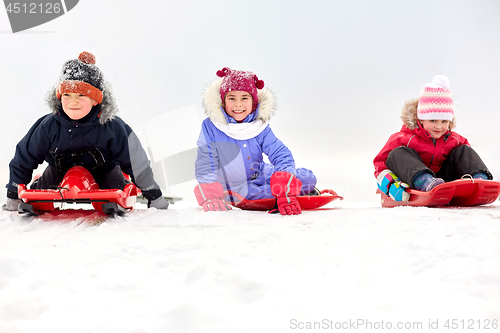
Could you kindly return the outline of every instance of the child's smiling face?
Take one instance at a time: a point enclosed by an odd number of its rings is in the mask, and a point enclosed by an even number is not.
[[[428,131],[434,139],[439,139],[442,135],[446,134],[449,128],[450,121],[446,120],[421,120],[422,125],[424,129]]]
[[[93,106],[97,105],[97,102],[89,97],[81,94],[75,93],[63,93],[61,99],[62,107],[67,116],[74,120],[78,120],[83,118],[88,115],[91,110]]]
[[[243,91],[231,91],[226,94],[224,101],[224,109],[227,114],[232,117],[238,122],[242,122],[248,115],[252,113],[253,109],[253,101],[252,97],[249,92]]]

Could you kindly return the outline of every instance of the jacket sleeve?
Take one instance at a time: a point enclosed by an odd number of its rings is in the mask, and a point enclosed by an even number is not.
[[[283,171],[291,173],[296,176],[295,162],[293,156],[291,152],[283,143],[283,142],[276,137],[270,127],[268,126],[259,137],[263,139],[262,140],[261,145],[264,153],[268,156],[270,163],[275,167],[275,171]]]
[[[6,187],[10,190],[17,192],[17,188],[19,184],[27,184],[31,182],[33,170],[37,168],[44,161],[45,157],[49,152],[51,142],[48,134],[43,125],[43,124],[50,115],[47,115],[37,120],[20,142],[17,144],[14,158],[11,161],[9,165],[10,175],[9,182]]]
[[[458,142],[457,143],[456,147],[458,147],[462,145],[466,145],[470,146],[470,144],[467,139],[467,138],[464,137],[455,132],[452,132],[451,137],[450,139],[454,139]]]
[[[215,140],[213,132],[211,129],[208,118],[202,124],[201,131],[197,143],[198,148],[197,153],[197,158],[195,164],[195,174],[196,178],[199,183],[210,183],[217,182],[217,171],[219,168],[219,159]]]
[[[147,191],[160,188],[154,179],[154,177],[150,162],[144,149],[143,148],[139,139],[133,130],[127,124],[122,121],[122,129],[120,129],[120,139],[114,138],[113,141],[111,151],[115,153],[115,158],[118,162],[123,172],[131,176],[133,182],[143,191]]]
[[[375,170],[374,174],[375,178],[384,170],[389,168],[386,165],[386,161],[389,154],[392,150],[398,147],[403,145],[406,140],[406,134],[399,132],[398,133],[392,134],[382,149],[377,155],[374,159],[373,163],[374,163]]]

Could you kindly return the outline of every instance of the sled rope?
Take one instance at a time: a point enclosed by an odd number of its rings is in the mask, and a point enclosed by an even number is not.
[[[471,176],[473,175],[467,174],[464,175],[460,178],[463,179],[469,178],[473,181],[471,182],[474,183],[474,178]]]

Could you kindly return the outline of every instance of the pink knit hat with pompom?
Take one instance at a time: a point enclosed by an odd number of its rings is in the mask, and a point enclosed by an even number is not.
[[[253,72],[247,71],[233,70],[225,66],[222,70],[217,71],[217,76],[222,77],[222,81],[220,89],[220,96],[223,103],[226,94],[231,91],[244,91],[249,92],[253,99],[253,109],[255,110],[258,104],[258,100],[257,89],[262,89],[264,86],[264,81],[258,79],[258,78]]]
[[[432,83],[428,83],[422,88],[417,109],[417,117],[421,120],[446,120],[453,121],[454,111],[452,96],[448,77],[444,75],[436,75],[434,78]]]

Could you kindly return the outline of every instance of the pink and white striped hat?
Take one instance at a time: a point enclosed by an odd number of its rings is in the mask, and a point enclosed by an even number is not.
[[[428,83],[422,88],[417,109],[417,117],[421,120],[446,120],[453,121],[454,111],[452,96],[448,77],[444,75],[436,75],[434,78],[432,83]]]

